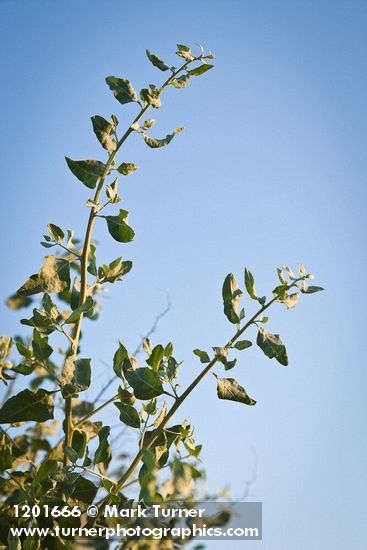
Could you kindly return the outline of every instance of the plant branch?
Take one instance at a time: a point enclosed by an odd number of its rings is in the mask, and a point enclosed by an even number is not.
[[[205,367],[174,403],[160,424],[148,439],[136,455],[129,467],[116,484],[114,488],[114,494],[118,494],[121,489],[129,480],[143,457],[145,449],[149,449],[154,443],[162,432],[167,424],[181,405],[201,381],[211,370],[219,359],[216,355]],[[229,349],[248,328],[253,325],[259,316],[265,311],[275,302],[280,299],[277,295],[267,303],[263,305],[244,325],[243,327],[238,329],[234,336],[227,342],[224,348]],[[108,495],[103,502],[104,505],[109,504],[112,495]],[[298,278],[289,288],[294,287],[299,280]]]
[[[80,427],[83,423],[96,414],[102,410],[107,406],[114,401],[118,399],[118,394],[116,394],[107,401],[95,409],[92,410],[76,423],[74,427],[76,428]]]
[[[95,219],[98,213],[95,208],[92,208],[89,216],[86,230],[81,258],[80,300],[78,304],[82,305],[85,301],[87,296],[87,271],[90,247]],[[106,178],[116,155],[122,145],[134,130],[134,125],[140,121],[140,120],[150,107],[149,102],[143,107],[141,107],[140,111],[118,142],[115,150],[110,154],[103,173],[99,180],[95,194],[93,199],[94,203],[98,203],[103,187]],[[64,454],[64,465],[68,464],[68,459],[65,448],[71,444],[73,428],[72,421],[72,397],[65,398],[65,412],[64,431],[65,435]],[[73,343],[71,347],[71,353],[77,355],[83,317],[82,313],[75,326],[73,333]],[[179,73],[185,69],[189,65],[191,61],[187,61],[169,77],[159,89],[160,93],[168,86],[169,86]],[[193,59],[193,61],[198,61],[200,57]]]

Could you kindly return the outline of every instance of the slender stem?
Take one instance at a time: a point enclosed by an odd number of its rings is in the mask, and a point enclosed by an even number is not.
[[[79,259],[81,259],[81,255],[72,250],[60,243],[57,243],[58,247],[59,246],[69,253],[74,255],[75,256]]]
[[[92,410],[76,423],[74,427],[76,428],[80,427],[83,423],[96,414],[102,410],[107,406],[114,401],[118,399],[118,393],[111,398],[100,406],[95,409]]]
[[[76,467],[81,469],[100,478],[101,479],[106,480],[110,482],[114,485],[116,484],[116,481],[92,469],[79,465],[76,466]]]
[[[95,208],[92,208],[89,216],[86,230],[81,258],[80,300],[78,304],[82,305],[85,301],[87,296],[87,271],[90,247],[95,219],[98,213]],[[102,175],[99,180],[93,201],[98,203],[103,187],[106,178],[116,155],[122,145],[133,131],[133,127],[144,115],[150,107],[150,104],[146,104],[140,111],[118,142],[115,151],[111,152]],[[71,445],[73,428],[72,419],[72,397],[65,398],[65,410],[64,431],[65,435],[64,448]],[[75,355],[77,354],[83,318],[83,313],[76,324],[73,333],[73,343],[71,347],[71,353]],[[164,83],[160,89],[160,93],[173,81],[180,72],[186,69],[190,62],[187,62],[171,75]],[[64,450],[64,465],[68,464],[68,457]],[[201,58],[196,58],[195,61]]]
[[[141,339],[138,345],[134,351],[132,355],[136,356],[140,351],[142,347],[144,339],[148,338],[154,333],[157,328],[159,322],[169,311],[171,307],[171,304],[168,293],[167,295],[167,302],[166,306],[163,311],[160,312],[156,317],[151,327],[145,335]],[[115,379],[119,377],[115,373],[102,388],[95,398],[93,402],[94,406],[96,404]]]
[[[72,346],[74,343],[74,341],[70,334],[64,329],[63,325],[58,324],[59,328],[57,328],[57,330],[66,336],[66,337],[69,341]]]
[[[144,441],[147,428],[150,417],[150,415],[148,414],[145,422],[144,425],[142,432],[141,439],[139,446],[142,449],[144,445]]]

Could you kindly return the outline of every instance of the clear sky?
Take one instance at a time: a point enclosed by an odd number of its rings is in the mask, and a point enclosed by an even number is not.
[[[262,550],[365,549],[366,485],[366,339],[365,335],[366,209],[366,89],[367,5],[365,1],[205,0],[185,1],[0,1],[2,85],[0,139],[2,196],[1,235],[1,293],[4,299],[40,267],[44,251],[38,244],[48,222],[75,229],[80,234],[86,223],[88,190],[70,175],[63,158],[104,158],[90,127],[90,116],[116,114],[123,125],[130,119],[135,107],[124,108],[115,101],[103,80],[109,74],[131,79],[136,88],[162,80],[162,74],[145,59],[146,46],[174,64],[175,43],[201,43],[216,53],[216,68],[183,90],[170,90],[165,95],[154,135],[161,137],[178,125],[186,128],[165,150],[149,150],[137,135],[127,143],[125,160],[139,164],[140,171],[123,182],[124,203],[137,236],[133,244],[121,245],[111,240],[101,223],[95,235],[104,247],[98,261],[110,261],[121,254],[135,263],[125,282],[111,287],[111,299],[105,299],[100,323],[91,326],[83,342],[83,356],[96,356],[93,376],[97,386],[109,375],[107,366],[120,336],[131,350],[166,302],[161,289],[169,291],[173,308],[160,324],[153,342],[174,342],[178,359],[186,359],[181,380],[188,382],[200,368],[191,350],[224,344],[231,330],[222,312],[221,287],[225,275],[232,270],[241,281],[244,265],[252,268],[260,292],[266,293],[274,286],[276,265],[304,263],[327,292],[302,298],[297,309],[288,312],[278,305],[270,314],[269,331],[280,333],[289,350],[289,369],[267,359],[256,346],[243,353],[233,374],[259,403],[252,408],[217,400],[213,376],[207,379],[177,415],[177,420],[189,419],[196,427],[197,439],[203,443],[210,490],[226,485],[238,499],[252,473],[255,449],[258,458],[257,478],[251,489],[252,498],[264,502],[264,541],[245,544]],[[1,334],[17,334],[19,316],[1,305]]]

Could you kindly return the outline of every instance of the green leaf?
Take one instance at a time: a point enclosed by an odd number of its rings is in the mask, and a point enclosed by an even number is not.
[[[177,48],[179,51],[190,52],[190,48],[187,46],[183,44],[177,44]]]
[[[135,234],[132,228],[127,224],[128,216],[128,212],[122,209],[120,209],[118,216],[100,216],[106,219],[109,232],[116,241],[125,243],[130,242],[134,239]]]
[[[124,361],[127,357],[128,353],[126,349],[121,342],[119,342],[119,346],[117,350],[114,355],[113,362],[113,369],[115,373],[118,377],[122,378],[122,372],[121,374],[122,365]]]
[[[152,367],[156,372],[161,362],[164,357],[164,353],[165,351],[162,345],[158,344],[160,345],[155,346],[150,356],[146,361],[146,363]]]
[[[110,426],[105,426],[99,431],[98,436],[99,440],[99,444],[94,456],[94,463],[95,465],[109,460],[111,456],[111,451],[110,446],[108,442],[108,438],[110,433]]]
[[[62,373],[61,379],[62,383],[62,394],[64,398],[86,390],[90,387],[91,376],[90,359],[75,359],[72,355],[66,358]]]
[[[72,495],[73,500],[79,501],[83,503],[90,504],[94,501],[98,491],[98,487],[94,485],[92,481],[81,476],[78,476],[75,481],[74,488]]]
[[[101,144],[103,148],[110,152],[115,151],[117,147],[117,143],[111,137],[111,133],[114,127],[112,124],[102,117],[98,115],[91,117],[92,124],[94,133]]]
[[[238,384],[236,380],[232,378],[218,378],[217,390],[217,394],[219,399],[230,400],[242,403],[253,407],[256,403],[256,401],[250,397],[248,395],[244,388]]]
[[[0,455],[0,472],[3,472],[8,469],[12,468],[13,458],[12,454],[13,450],[12,440],[4,431],[0,439],[0,446],[1,450]]]
[[[69,261],[51,255],[44,257],[44,264],[38,273],[31,276],[17,292],[19,294],[25,296],[36,294],[43,291],[59,293],[69,288],[70,284],[70,266]]]
[[[311,286],[313,285],[309,286],[305,289],[301,289],[301,292],[305,294],[311,294],[325,290],[324,289],[324,288],[317,286]]]
[[[42,300],[42,304],[47,315],[53,320],[57,320],[60,316],[60,314],[55,303],[49,294],[45,293],[43,296]]]
[[[277,295],[282,302],[286,297],[287,295],[287,290],[289,289],[289,285],[287,284],[285,285],[278,285],[275,289],[274,287],[273,293],[276,297]]]
[[[210,362],[210,358],[207,352],[203,351],[199,349],[195,349],[194,351],[193,349],[193,353],[199,357],[201,363],[208,363]]]
[[[70,306],[72,310],[76,310],[79,306],[80,300],[80,281],[77,276],[76,278],[75,276],[73,283],[71,291],[70,302]],[[95,262],[95,258],[91,258],[91,262]],[[88,267],[88,271],[90,272],[89,269]]]
[[[183,128],[178,128],[174,129],[172,134],[167,135],[166,138],[162,139],[156,139],[152,138],[145,133],[142,133],[145,142],[149,147],[154,148],[158,148],[163,147],[167,145],[171,142],[175,135],[183,131]]]
[[[161,59],[156,55],[150,52],[149,49],[146,49],[146,54],[148,58],[154,66],[158,68],[162,71],[166,71],[170,69],[170,67]]]
[[[123,162],[117,169],[118,172],[123,175],[126,176],[130,175],[139,168],[138,165],[137,165],[133,163],[128,163]]]
[[[249,295],[252,299],[257,300],[257,297],[255,283],[253,275],[252,275],[251,271],[246,268],[245,269],[245,286],[247,291]]]
[[[115,406],[117,407],[120,412],[120,420],[125,424],[133,428],[140,428],[140,419],[139,415],[137,411],[134,407],[121,403],[115,402]]]
[[[286,349],[280,338],[278,334],[272,334],[268,332],[263,328],[259,328],[257,339],[257,345],[260,347],[267,357],[274,358],[281,364],[287,367],[288,363],[288,358]]]
[[[89,255],[89,262],[88,267],[87,269],[89,273],[95,276],[97,275],[96,254],[95,255],[96,250],[96,246],[92,243],[90,244]],[[72,309],[76,309],[77,306],[78,308],[79,301],[80,287],[80,283],[79,281],[76,277],[74,281],[73,292],[75,286],[75,291],[77,295],[77,301],[76,305],[71,304]]]
[[[45,362],[52,353],[53,349],[48,343],[48,338],[42,338],[36,328],[33,333],[32,345],[33,353],[36,358],[42,362]]]
[[[94,160],[87,160],[75,161],[67,157],[65,157],[67,163],[69,168],[76,178],[80,180],[86,186],[91,189],[95,188],[98,180],[104,173],[106,167],[104,163]]]
[[[44,481],[49,479],[50,475],[54,474],[58,469],[58,465],[56,460],[45,460],[47,461],[43,462],[38,466],[34,475],[34,481],[39,484],[43,482]]]
[[[224,308],[224,312],[228,319],[231,323],[236,324],[240,323],[240,318],[237,312],[242,293],[242,292],[238,287],[236,279],[233,274],[229,273],[224,281],[222,291],[223,302]]]
[[[189,71],[189,74],[193,76],[199,76],[203,74],[212,68],[213,68],[213,65],[207,64],[202,64],[202,65],[193,69]]]
[[[32,357],[32,351],[21,342],[16,342],[16,346],[19,353],[19,354],[28,359],[31,359]]]
[[[176,378],[177,378],[179,364],[174,357],[169,357],[167,365],[166,372],[168,379],[171,381]]]
[[[172,356],[173,352],[173,346],[172,342],[169,342],[165,348],[164,353],[165,357],[168,359]]]
[[[30,421],[42,422],[53,419],[54,405],[54,401],[53,396],[54,392],[50,392],[43,389],[39,389],[35,392],[26,389],[7,400],[0,409],[0,424],[15,423],[15,422]]]
[[[120,402],[125,405],[129,405],[131,406],[135,403],[136,399],[133,393],[130,393],[128,390],[124,389],[120,386],[118,389],[118,394]]]
[[[226,371],[230,370],[234,368],[237,362],[237,359],[236,359],[229,361],[225,358],[221,358],[220,360],[221,362],[224,366]]]
[[[127,274],[132,268],[132,261],[121,261],[121,257],[115,260],[108,265],[103,265],[99,267],[98,272],[99,283],[107,283],[105,282],[113,283],[121,280],[123,276]]]
[[[87,441],[87,434],[83,431],[74,428],[73,432],[72,441],[72,446],[71,444],[72,449],[76,452],[78,458],[80,459],[84,457]]]
[[[53,224],[48,224],[47,227],[53,240],[56,242],[61,242],[64,238],[65,235],[61,228]]]
[[[77,453],[73,448],[65,446],[65,452],[72,464],[74,464],[78,461],[78,457],[79,458]]]
[[[91,296],[88,296],[85,301],[84,303],[74,310],[71,314],[65,321],[66,324],[72,324],[77,322],[82,314],[82,313],[86,313],[91,314],[93,310],[94,304],[94,302]]]
[[[125,104],[131,102],[137,102],[137,96],[136,92],[129,81],[125,79],[118,78],[116,77],[110,76],[106,78],[106,82],[109,87],[112,91],[115,97],[121,104]]]
[[[242,341],[237,341],[234,346],[237,350],[243,350],[248,348],[252,346],[252,342],[247,340],[240,340]]]
[[[143,404],[143,411],[149,415],[155,415],[157,411],[157,400],[158,399],[154,398],[152,399],[146,403]]]
[[[33,311],[33,316],[29,319],[21,319],[21,324],[38,328],[40,333],[44,334],[48,334],[52,333],[55,329],[54,325],[54,321],[47,315],[45,311],[34,308]]]
[[[148,400],[160,395],[164,392],[160,378],[156,372],[149,368],[139,368],[135,369],[129,368],[124,368],[124,373],[127,380],[133,389],[136,398],[143,400]]]

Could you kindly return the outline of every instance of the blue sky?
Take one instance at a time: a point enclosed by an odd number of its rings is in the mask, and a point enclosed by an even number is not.
[[[252,472],[255,449],[258,460],[256,481],[251,488],[253,498],[264,502],[264,540],[255,544],[263,550],[365,548],[361,527],[366,515],[365,361],[364,294],[366,194],[365,136],[366,132],[366,43],[367,3],[360,1],[233,1],[107,1],[0,1],[2,75],[0,140],[2,183],[1,243],[3,259],[1,287],[4,299],[41,266],[44,251],[38,244],[48,222],[84,231],[88,190],[69,173],[63,158],[104,158],[90,127],[90,116],[117,114],[122,125],[131,119],[135,108],[118,105],[103,80],[109,74],[129,78],[136,88],[162,81],[162,74],[145,59],[146,46],[174,64],[175,43],[201,43],[216,53],[215,69],[183,90],[169,90],[164,97],[154,133],[159,138],[179,125],[186,128],[167,149],[149,150],[136,135],[127,143],[123,160],[139,163],[140,171],[123,182],[124,203],[137,236],[133,244],[120,245],[109,238],[102,223],[95,231],[101,244],[100,263],[122,255],[135,263],[125,282],[111,288],[111,299],[104,300],[101,322],[83,339],[83,354],[95,356],[94,377],[97,387],[107,375],[106,366],[120,336],[132,350],[165,302],[161,288],[169,292],[173,307],[155,335],[154,342],[174,341],[177,358],[187,359],[182,369],[182,383],[190,381],[200,367],[191,350],[224,344],[231,331],[221,309],[221,284],[230,270],[241,280],[245,265],[253,271],[260,292],[267,293],[274,287],[276,265],[304,263],[327,292],[302,298],[297,309],[288,312],[278,305],[270,314],[269,331],[280,333],[289,351],[290,367],[286,369],[266,358],[255,346],[242,354],[234,375],[259,404],[252,408],[217,400],[213,376],[206,380],[177,415],[177,420],[189,419],[196,427],[197,439],[203,443],[210,490],[226,485],[239,498]],[[1,333],[17,334],[19,316],[1,305]]]

